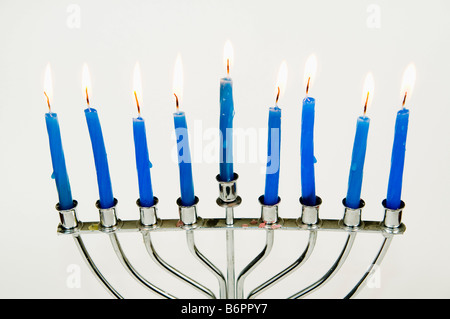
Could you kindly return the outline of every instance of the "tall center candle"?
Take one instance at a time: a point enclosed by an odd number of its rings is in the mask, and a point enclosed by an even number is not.
[[[221,142],[220,151],[220,181],[230,181],[234,179],[233,158],[233,122],[234,112],[233,89],[233,82],[230,76],[230,60],[232,59],[233,51],[230,43],[228,40],[225,46],[224,53],[227,69],[227,76],[221,79],[220,80],[220,123],[219,123],[221,135],[220,144]]]
[[[363,116],[358,117],[354,142],[353,147],[351,163],[348,184],[347,197],[346,195],[345,203],[346,207],[356,209],[360,207],[364,165],[367,145],[368,132],[370,123],[370,119],[366,115],[367,108],[373,96],[373,77],[371,73],[369,73],[366,78],[363,92],[364,104],[364,112]]]
[[[88,106],[84,111],[90,137],[94,157],[99,193],[100,208],[110,208],[114,206],[114,199],[108,163],[106,150],[99,118],[97,110],[89,106],[89,101],[88,89],[90,85],[90,79],[86,64],[83,69],[83,88],[85,88],[87,105]]]
[[[182,71],[182,64],[180,55],[178,55],[175,65],[174,74],[174,90],[173,90],[176,101],[176,105],[177,111],[173,114],[175,131],[177,140],[177,149],[179,170],[181,201],[184,206],[192,206],[195,202],[195,198],[191,158],[186,118],[185,113],[179,110],[179,108],[182,96],[183,76]]]

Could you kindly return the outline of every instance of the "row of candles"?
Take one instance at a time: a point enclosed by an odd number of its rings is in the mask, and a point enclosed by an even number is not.
[[[317,58],[313,55],[307,60],[304,77],[306,92],[302,105],[300,160],[301,164],[301,196],[303,205],[314,206],[316,202],[314,143],[313,144],[315,109],[315,99],[309,93],[317,67]],[[406,100],[410,97],[415,78],[415,67],[411,64],[406,69],[403,76],[401,109],[397,113],[386,202],[387,208],[398,209],[401,205],[401,196],[406,140],[409,116],[409,111],[406,107]],[[183,84],[182,58],[178,55],[175,65],[173,94],[175,98],[176,111],[173,115],[177,142],[179,174],[180,180],[181,201],[184,206],[192,206],[195,202],[195,196],[190,154],[186,113],[180,110]],[[233,159],[233,120],[234,116],[233,83],[230,73],[230,65],[233,59],[233,50],[230,42],[225,43],[224,60],[226,67],[226,76],[220,79],[220,118],[219,123],[221,135],[219,175],[221,181],[230,181],[234,180]],[[281,132],[281,109],[278,105],[278,101],[283,92],[287,79],[287,66],[284,60],[281,65],[276,86],[275,106],[269,108],[268,127],[268,157],[263,201],[265,205],[276,205],[279,201],[278,191],[279,185]],[[84,111],[91,141],[95,164],[99,193],[99,203],[101,208],[109,208],[115,205],[106,150],[97,110],[91,107],[89,102],[90,80],[88,68],[84,64],[83,71],[83,89],[86,97],[87,107]],[[352,155],[345,206],[354,209],[359,208],[361,203],[361,192],[368,133],[370,120],[366,113],[373,96],[374,82],[373,77],[370,72],[366,77],[363,92],[363,115],[358,117]],[[52,84],[50,67],[48,64],[45,74],[44,92],[49,110],[45,115],[50,147],[53,170],[52,176],[55,180],[59,199],[59,208],[65,210],[73,208],[73,200],[63,150],[58,117],[51,109],[51,100]],[[152,165],[149,159],[145,122],[141,116],[140,107],[142,88],[140,69],[137,62],[134,72],[134,97],[139,115],[133,119],[133,128],[136,164],[138,176],[139,194],[139,204],[144,207],[154,206],[154,200],[150,169]]]

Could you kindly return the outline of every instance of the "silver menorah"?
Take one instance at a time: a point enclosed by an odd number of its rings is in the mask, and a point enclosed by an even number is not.
[[[208,298],[215,299],[235,299],[254,298],[300,268],[308,259],[314,250],[318,231],[346,232],[347,236],[343,249],[331,267],[320,279],[289,297],[288,299],[302,298],[316,291],[332,279],[347,259],[357,234],[361,232],[379,234],[383,236],[381,247],[368,269],[354,287],[344,298],[348,299],[357,295],[373,272],[381,263],[395,235],[403,234],[407,228],[401,221],[404,202],[398,210],[387,209],[383,200],[384,216],[383,221],[366,221],[361,218],[365,202],[361,199],[359,208],[355,209],[347,208],[343,199],[344,213],[342,219],[319,219],[319,210],[322,200],[317,196],[316,206],[305,205],[300,197],[301,214],[299,218],[280,218],[279,213],[279,203],[272,205],[263,205],[263,195],[259,199],[261,206],[261,214],[259,218],[234,218],[234,208],[239,206],[242,200],[237,194],[237,183],[238,175],[234,173],[234,180],[227,182],[220,181],[218,175],[219,193],[216,203],[225,209],[225,218],[208,219],[199,217],[197,211],[198,197],[192,206],[182,206],[181,199],[177,199],[179,219],[159,219],[157,212],[158,200],[155,196],[154,207],[142,207],[137,199],[140,216],[139,220],[120,220],[117,215],[117,199],[113,207],[106,209],[101,208],[98,201],[96,205],[99,212],[99,221],[89,222],[79,221],[77,217],[77,202],[74,200],[74,208],[60,211],[58,203],[56,207],[61,217],[57,232],[61,235],[72,235],[82,256],[95,276],[111,295],[119,299],[123,298],[100,272],[87,250],[81,236],[85,234],[108,234],[114,250],[121,263],[129,273],[133,277],[141,284],[158,295],[168,299],[177,299],[174,295],[156,286],[137,272],[124,253],[118,238],[118,233],[129,232],[141,232],[148,254],[154,262],[168,272]],[[161,258],[152,244],[152,232],[185,231],[187,246],[194,257],[216,277],[219,285],[219,297],[210,289],[176,269]],[[274,241],[274,236],[277,231],[309,231],[309,239],[305,249],[296,261],[272,277],[253,289],[246,296],[244,288],[246,277],[270,254]],[[264,231],[266,235],[265,248],[235,277],[235,250],[234,231],[251,230]],[[227,264],[226,275],[200,252],[195,243],[195,233],[203,230],[222,230],[226,231]]]

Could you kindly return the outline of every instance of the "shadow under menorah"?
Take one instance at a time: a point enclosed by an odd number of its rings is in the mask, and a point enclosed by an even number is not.
[[[316,291],[330,281],[339,270],[349,255],[357,234],[361,232],[383,235],[381,247],[367,270],[351,291],[343,298],[347,299],[355,297],[365,285],[373,272],[381,263],[395,235],[403,234],[407,228],[401,221],[404,201],[398,210],[388,209],[383,200],[384,218],[380,221],[364,221],[361,216],[365,201],[361,200],[358,209],[347,208],[343,199],[344,211],[342,219],[319,219],[319,210],[322,200],[317,196],[316,206],[305,205],[300,197],[301,214],[299,218],[280,218],[278,204],[272,205],[263,205],[263,195],[259,199],[261,214],[259,218],[234,218],[234,210],[241,202],[241,197],[237,195],[236,186],[238,175],[234,173],[234,180],[227,182],[220,181],[216,176],[219,186],[219,196],[216,203],[225,209],[225,218],[200,218],[197,213],[198,197],[192,206],[183,206],[180,199],[177,200],[180,219],[159,219],[157,213],[158,200],[155,196],[154,207],[142,207],[137,200],[140,216],[139,220],[120,220],[117,216],[117,198],[113,207],[106,209],[101,208],[98,201],[96,205],[99,211],[99,221],[83,222],[78,220],[76,211],[78,202],[74,201],[74,208],[67,210],[60,210],[57,203],[56,208],[59,212],[61,222],[58,227],[57,234],[73,236],[82,256],[95,276],[111,295],[119,299],[123,298],[100,272],[87,250],[81,236],[85,234],[101,234],[108,235],[119,260],[132,277],[149,290],[167,299],[177,299],[174,295],[154,285],[136,270],[125,255],[117,235],[124,232],[141,232],[145,247],[153,261],[165,270],[208,298],[215,299],[252,299],[281,281],[305,264],[314,249],[319,231],[343,232],[347,234],[347,238],[340,254],[329,270],[317,281],[293,294],[287,299],[297,299],[302,298]],[[215,295],[212,290],[186,275],[163,260],[153,246],[151,237],[153,232],[184,231],[188,248],[194,257],[217,278],[219,289],[219,296]],[[244,288],[246,278],[270,253],[273,246],[275,233],[281,231],[309,231],[308,243],[299,257],[290,265],[246,294]],[[264,231],[266,235],[265,245],[261,252],[235,276],[235,250],[234,231],[251,230]],[[204,230],[221,230],[226,232],[226,242],[227,264],[226,275],[199,251],[195,243],[195,233]]]

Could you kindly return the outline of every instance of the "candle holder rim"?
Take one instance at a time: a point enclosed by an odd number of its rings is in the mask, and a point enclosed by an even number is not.
[[[391,209],[386,206],[386,200],[385,198],[382,202],[383,208],[390,211],[395,212],[403,210],[405,207],[405,202],[401,200],[400,203],[400,207],[397,209]]]
[[[322,200],[321,197],[317,196],[316,197],[316,202],[315,200],[316,204],[314,205],[308,205],[304,204],[303,197],[300,197],[299,200],[300,204],[304,206],[313,207],[318,207],[322,204]]]
[[[153,200],[154,204],[151,206],[143,206],[140,204],[140,200],[139,197],[136,201],[136,205],[140,208],[153,208],[158,205],[159,201],[159,199],[155,196],[153,196]]]
[[[73,200],[73,207],[69,209],[61,209],[60,206],[59,201],[55,206],[55,207],[58,212],[62,212],[69,211],[76,209],[77,205],[78,207],[78,202],[77,200]]]
[[[222,183],[228,183],[232,184],[236,182],[239,177],[239,176],[237,173],[233,173],[233,179],[229,181],[222,181],[220,178],[220,173],[216,175],[216,178],[217,182]]]
[[[95,204],[96,208],[100,210],[106,210],[115,208],[117,206],[118,202],[117,198],[114,197],[114,202],[113,206],[106,208],[102,208],[100,205],[100,200],[97,200]]]
[[[349,210],[359,210],[365,207],[365,201],[362,199],[361,198],[359,204],[358,208],[352,208],[347,206],[346,203],[346,198],[343,198],[342,203],[345,208]]]
[[[194,202],[192,205],[184,205],[182,202],[181,197],[179,197],[176,201],[177,204],[180,208],[185,207],[192,207],[197,205],[199,201],[199,199],[196,195],[195,197]]]
[[[279,206],[279,205],[281,201],[281,199],[279,195],[278,198],[277,203],[276,203],[272,205],[268,205],[264,203],[264,195],[261,195],[258,199],[259,202],[262,206],[267,207]]]

